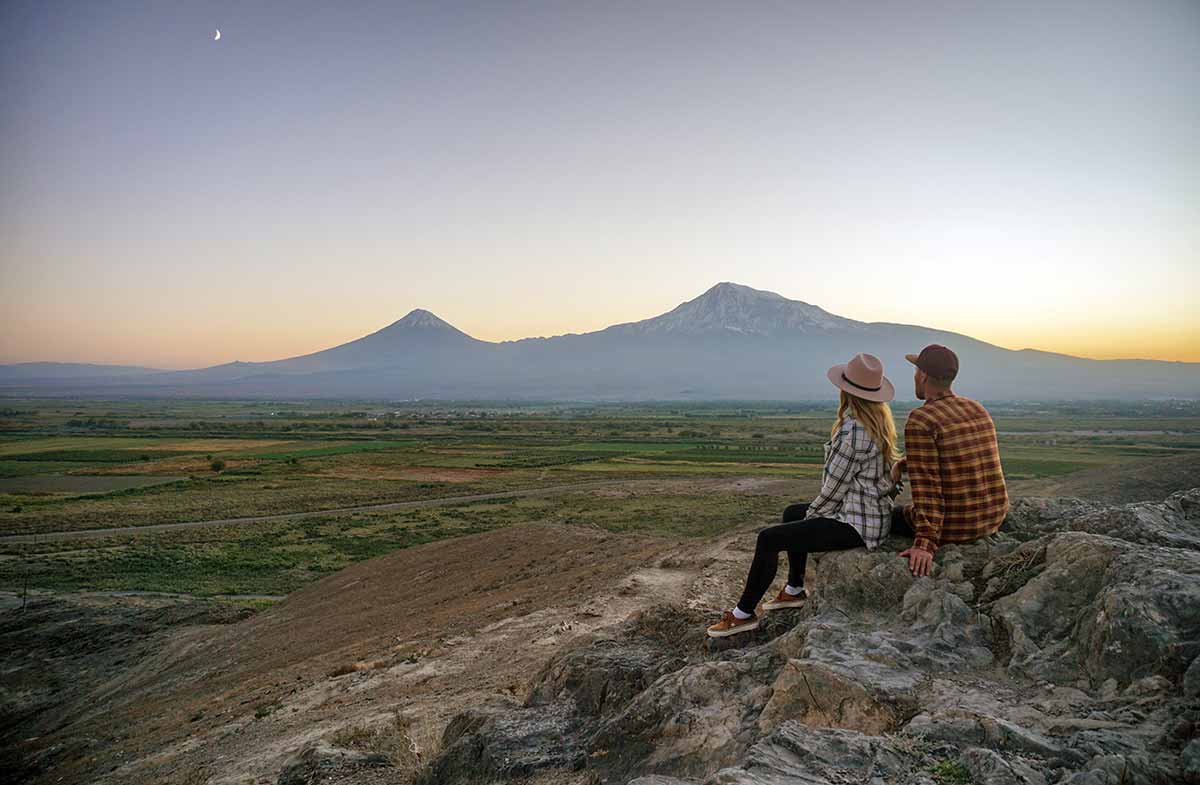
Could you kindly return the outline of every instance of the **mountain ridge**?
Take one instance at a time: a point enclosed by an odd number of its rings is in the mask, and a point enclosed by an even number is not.
[[[947,344],[960,355],[960,393],[991,399],[1200,398],[1200,363],[1145,360],[1094,360],[1030,349],[1013,351],[961,334],[918,325],[851,320],[809,303],[724,280],[664,313],[587,332],[495,342],[475,338],[425,308],[416,308],[381,329],[342,344],[301,355],[263,362],[238,362],[181,371],[149,371],[130,376],[88,374],[87,378],[8,372],[0,365],[0,395],[74,394],[169,395],[232,397],[297,397],[591,400],[819,400],[837,395],[823,375],[826,369],[862,350],[880,357],[904,400],[909,393],[904,380],[912,368],[903,358],[930,343]]]

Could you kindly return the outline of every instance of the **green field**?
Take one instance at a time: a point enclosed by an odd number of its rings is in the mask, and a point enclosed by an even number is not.
[[[166,401],[9,400],[0,407],[0,534],[32,534],[213,520],[466,496],[598,481],[627,481],[633,493],[587,491],[409,509],[377,510],[265,522],[39,542],[0,541],[0,590],[139,590],[202,594],[284,594],[356,561],[413,545],[526,521],[547,521],[685,537],[709,536],[751,520],[772,523],[784,505],[810,496],[819,486],[823,445],[833,416],[833,405],[707,404],[600,405],[567,404]],[[1015,493],[1144,463],[1148,460],[1200,456],[1200,406],[1191,402],[1129,404],[992,404],[1007,477]],[[763,492],[743,493],[728,490],[734,477],[772,481]],[[901,429],[907,409],[895,407]],[[668,483],[647,493],[647,481]]]

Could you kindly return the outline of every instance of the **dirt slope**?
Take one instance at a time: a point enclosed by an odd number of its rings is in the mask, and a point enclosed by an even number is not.
[[[556,649],[578,636],[623,619],[636,610],[667,599],[676,601],[704,559],[694,539],[686,545],[659,537],[610,533],[578,526],[531,523],[411,548],[355,565],[291,595],[280,604],[238,623],[168,629],[116,659],[110,671],[81,682],[97,684],[67,717],[50,709],[31,722],[19,751],[25,755],[66,743],[70,751],[32,781],[151,783],[273,783],[287,754],[303,743],[347,727],[385,720],[396,710],[421,719],[431,736],[459,709],[501,695],[522,695],[527,680]],[[80,625],[78,639],[62,641],[68,647],[91,638],[88,625]]]

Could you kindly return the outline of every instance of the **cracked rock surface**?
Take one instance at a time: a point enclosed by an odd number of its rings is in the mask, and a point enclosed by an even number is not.
[[[489,782],[556,769],[587,772],[593,782],[638,785],[727,785],[864,782],[882,785],[943,782],[948,772],[980,785],[1169,785],[1200,782],[1200,487],[1156,501],[1113,506],[1072,498],[1015,500],[1002,532],[977,543],[942,546],[931,577],[913,578],[897,554],[909,541],[892,537],[879,549],[813,555],[806,581],[813,596],[804,608],[768,613],[758,630],[715,641],[704,634],[721,609],[697,602],[667,602],[633,618],[618,630],[578,642],[542,668],[524,700],[461,715],[451,723],[428,783]],[[725,597],[736,598],[738,571],[714,569],[698,576],[688,596],[713,596],[714,581]]]

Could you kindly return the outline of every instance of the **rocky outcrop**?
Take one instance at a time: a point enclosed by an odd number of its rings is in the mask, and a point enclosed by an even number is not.
[[[1200,651],[1200,554],[1189,550],[1152,546],[1081,532],[1066,532],[1028,545],[1044,550],[1037,573],[1016,591],[995,601],[990,612],[1007,628],[1013,655],[1008,667],[1011,674],[1085,687],[1113,680],[1118,688],[1155,675],[1179,685],[1187,668]]]
[[[588,770],[597,782],[644,785],[869,782],[881,785],[967,781],[982,785],[1152,785],[1200,780],[1200,488],[1156,502],[1111,507],[1076,499],[1017,499],[1003,531],[976,544],[943,546],[931,576],[914,579],[896,553],[909,543],[891,538],[881,548],[817,555],[809,561],[811,600],[805,608],[771,613],[756,632],[710,642],[702,631],[716,616],[671,605],[637,617],[615,633],[561,653],[538,674],[525,701],[460,715],[448,729],[428,782],[488,781],[548,769]]]
[[[587,742],[592,754],[590,765],[602,773],[606,781],[621,781],[643,771],[662,771],[680,775],[701,775],[739,760],[751,746],[757,736],[753,722],[771,695],[771,682],[781,663],[766,652],[741,652],[735,657],[693,664],[660,678],[626,707],[625,711],[602,724]]]
[[[581,739],[586,736],[587,721],[576,714],[573,707],[564,701],[549,705],[531,708],[512,705],[480,707],[461,713],[447,726],[442,739],[443,752],[422,775],[424,782],[453,783],[490,783],[529,775],[544,769],[580,770],[585,766],[585,751]]]
[[[316,742],[305,745],[286,761],[277,781],[278,785],[309,785],[314,782],[329,781],[335,778],[340,779],[352,773],[365,768],[386,768],[392,765],[391,760],[381,753],[341,749]]]
[[[920,758],[906,750],[902,743],[849,730],[813,728],[794,721],[786,721],[775,728],[751,749],[742,764],[717,771],[707,782],[723,785],[759,785],[763,783],[795,783],[807,785],[824,785],[831,782],[884,782],[907,781],[919,770]]]
[[[583,648],[571,650],[552,660],[535,679],[535,685],[526,701],[526,706],[542,706],[566,698],[572,700],[578,713],[590,717],[606,716],[621,711],[639,694],[646,690],[659,676],[679,669],[685,662],[683,657],[667,653],[650,641],[622,641],[601,639]]]
[[[1161,502],[1141,502],[1117,506],[1108,506],[1074,498],[1038,499],[1019,499],[1014,502],[1008,518],[1008,526],[1019,536],[1037,536],[1064,531],[1080,531],[1107,536],[1129,542],[1200,551],[1200,488],[1174,493]]]

